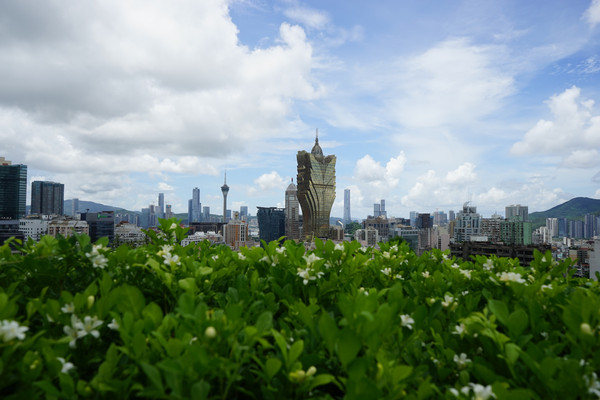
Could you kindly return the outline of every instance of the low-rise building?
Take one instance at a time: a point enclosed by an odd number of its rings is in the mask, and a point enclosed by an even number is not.
[[[59,235],[66,237],[71,237],[74,233],[81,234],[85,234],[89,235],[89,227],[86,221],[66,219],[57,219],[48,222],[48,235],[55,237]]]

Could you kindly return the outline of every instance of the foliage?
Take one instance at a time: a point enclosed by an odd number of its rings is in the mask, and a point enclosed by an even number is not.
[[[600,383],[595,371],[600,370],[600,289],[597,282],[568,275],[568,263],[554,263],[549,254],[537,254],[530,268],[519,266],[518,260],[479,257],[464,263],[436,250],[418,257],[404,244],[381,244],[381,249],[363,248],[356,242],[335,243],[316,241],[313,252],[292,241],[233,252],[226,246],[211,246],[208,242],[184,247],[177,245],[186,232],[173,221],[161,221],[161,232],[152,234],[150,244],[137,248],[108,249],[105,242],[92,244],[87,236],[57,239],[45,236],[39,243],[26,242],[15,255],[7,244],[0,248],[0,398],[148,398],[201,399],[254,398],[349,398],[493,398],[502,399],[593,398],[600,395]]]
[[[362,229],[362,224],[361,224],[357,222],[354,221],[347,223],[345,227],[345,232],[350,235],[354,235],[355,231],[359,229]]]

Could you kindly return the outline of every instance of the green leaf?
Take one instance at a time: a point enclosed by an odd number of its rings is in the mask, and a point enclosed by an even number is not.
[[[330,383],[335,382],[335,376],[328,374],[320,374],[315,376],[314,376],[309,385],[309,391],[315,388],[316,387],[325,385]]]
[[[192,400],[203,400],[208,399],[208,395],[210,391],[210,384],[202,380],[192,385],[191,390],[191,396]]]
[[[142,369],[149,379],[152,384],[158,389],[161,394],[164,394],[164,389],[161,377],[160,371],[155,367],[145,362],[141,362],[140,365]]]
[[[271,329],[272,327],[273,314],[269,311],[265,311],[259,316],[257,321],[256,326],[258,333],[262,333]]]
[[[337,343],[337,350],[340,361],[345,368],[349,363],[355,359],[361,347],[361,342],[354,332],[346,328],[341,331]]]
[[[321,336],[325,342],[327,348],[330,354],[333,354],[335,346],[336,339],[338,335],[338,329],[333,318],[327,312],[323,312],[319,319],[318,326]]]
[[[51,396],[60,397],[61,395],[60,391],[53,385],[50,382],[46,381],[39,381],[32,383],[37,387],[38,387],[43,390],[46,394]]]
[[[413,367],[406,365],[400,365],[395,367],[394,367],[392,371],[392,375],[394,380],[394,382],[399,382],[408,377],[412,373]]]
[[[136,317],[140,316],[141,312],[145,305],[145,299],[143,295],[140,290],[136,287],[127,285],[124,285],[115,290],[117,293],[117,299],[118,299],[116,303],[118,308],[121,312],[130,311],[134,313]]]
[[[304,347],[304,343],[303,340],[299,340],[295,342],[294,342],[292,346],[290,347],[289,351],[288,368],[296,361],[302,352]]]
[[[498,300],[490,299],[488,302],[488,306],[490,310],[502,324],[507,325],[508,317],[509,315],[507,305],[503,302]]]
[[[505,353],[506,357],[509,362],[509,364],[513,365],[516,361],[518,358],[521,351],[521,350],[516,344],[512,343],[507,343],[505,346]]]
[[[282,361],[277,358],[268,358],[265,364],[265,372],[267,376],[269,381],[271,380],[280,369],[282,365]]]
[[[523,309],[519,309],[510,314],[508,318],[507,325],[509,329],[510,333],[513,338],[518,338],[523,332],[527,327],[529,323],[528,315]]]

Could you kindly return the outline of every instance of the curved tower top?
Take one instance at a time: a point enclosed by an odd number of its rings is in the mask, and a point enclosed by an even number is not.
[[[316,136],[315,143],[310,153],[316,157],[319,156],[319,157],[323,157],[323,152],[319,144],[318,139],[318,129],[316,129]]]

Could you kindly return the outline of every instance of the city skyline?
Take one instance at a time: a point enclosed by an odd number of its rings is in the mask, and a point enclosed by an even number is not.
[[[53,181],[65,184],[64,199],[78,198],[137,211],[155,202],[160,192],[175,213],[185,213],[193,188],[201,188],[203,205],[220,215],[224,169],[228,170],[229,210],[247,206],[253,216],[257,206],[284,207],[285,189],[296,173],[296,151],[311,147],[316,127],[324,153],[336,155],[336,194],[331,216],[343,217],[344,189],[351,189],[352,219],[361,219],[372,213],[374,204],[385,198],[388,216],[408,217],[410,211],[460,210],[464,201],[472,201],[481,215],[500,213],[510,204],[526,204],[531,212],[547,210],[574,197],[600,198],[600,53],[600,0],[475,3],[471,1],[436,3],[377,2],[225,1],[214,0],[205,2],[181,1],[132,7],[116,2],[62,5],[5,1],[0,27],[6,33],[1,44],[3,82],[0,94],[0,139],[4,158],[28,166],[28,202],[33,181]]]

